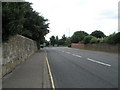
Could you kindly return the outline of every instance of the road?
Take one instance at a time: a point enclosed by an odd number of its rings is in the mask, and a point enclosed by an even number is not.
[[[46,48],[47,55],[51,70],[53,79],[55,86],[55,88],[117,88],[118,86],[118,54],[105,52],[94,51],[78,49],[73,48],[61,47],[53,47],[51,48]]]

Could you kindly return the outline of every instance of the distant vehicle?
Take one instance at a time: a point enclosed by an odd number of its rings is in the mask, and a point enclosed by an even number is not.
[[[40,47],[43,48],[45,46],[42,44],[40,44]]]
[[[68,47],[71,47],[71,44],[69,44]]]

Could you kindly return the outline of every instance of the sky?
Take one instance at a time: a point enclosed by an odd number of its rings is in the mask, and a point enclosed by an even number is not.
[[[49,27],[50,33],[46,35],[46,39],[49,40],[49,39],[52,35],[57,36],[60,38],[61,38],[64,33],[67,37],[72,36],[75,31],[84,31],[88,33],[89,34],[94,31],[97,30],[103,31],[106,34],[104,35],[109,35],[113,33],[114,32],[118,32],[118,1],[120,0],[25,0],[33,3],[32,6],[34,10],[38,12],[43,16],[49,20],[48,23],[50,23]]]

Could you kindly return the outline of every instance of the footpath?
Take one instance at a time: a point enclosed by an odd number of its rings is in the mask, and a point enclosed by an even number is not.
[[[13,70],[14,71],[4,77],[2,82],[2,86],[3,90],[5,88],[51,88],[51,84],[48,71],[46,60],[46,54],[44,49],[43,49],[39,51],[34,54],[27,59],[29,60],[27,60],[17,67],[15,68],[17,69]]]

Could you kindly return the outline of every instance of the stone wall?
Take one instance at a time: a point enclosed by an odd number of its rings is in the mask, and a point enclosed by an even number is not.
[[[74,43],[70,46],[73,48],[85,49],[90,50],[95,50],[100,51],[113,52],[118,53],[118,48],[120,45],[119,44],[115,45],[103,44],[76,44]]]
[[[11,37],[7,42],[2,44],[2,59],[3,57],[2,64],[2,76],[6,75],[7,74],[13,70],[14,68],[15,70],[15,67],[25,61],[30,55],[34,54],[35,51],[37,51],[37,47],[36,42],[28,38],[24,37],[20,35],[16,35],[16,36]]]
[[[2,78],[2,46],[0,42],[0,78]]]

